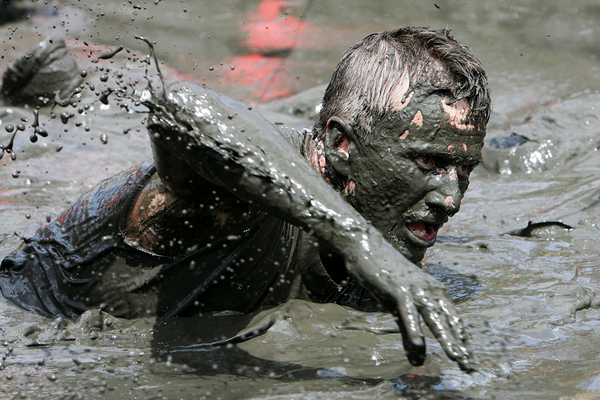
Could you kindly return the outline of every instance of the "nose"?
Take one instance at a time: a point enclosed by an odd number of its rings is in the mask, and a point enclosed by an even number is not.
[[[455,167],[452,167],[443,173],[435,174],[430,176],[428,181],[429,191],[425,197],[425,201],[429,206],[443,209],[451,217],[459,211],[464,192],[461,189],[458,175]]]

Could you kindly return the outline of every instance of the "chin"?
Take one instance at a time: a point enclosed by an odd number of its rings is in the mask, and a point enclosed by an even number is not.
[[[421,262],[425,256],[426,250],[419,250],[415,251],[409,251],[409,255],[402,254],[408,259],[412,262],[420,265]]]
[[[408,244],[406,240],[400,238],[396,235],[388,235],[387,240],[405,257],[412,262],[416,264],[420,263],[423,259],[425,255],[427,248],[420,247],[413,244]]]

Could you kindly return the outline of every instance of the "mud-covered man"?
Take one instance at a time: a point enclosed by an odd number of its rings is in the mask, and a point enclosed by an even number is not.
[[[451,357],[467,370],[472,369],[465,330],[442,285],[414,264],[422,259],[427,248],[433,245],[439,228],[458,211],[472,170],[478,164],[491,105],[486,77],[478,60],[446,32],[419,28],[406,28],[369,35],[344,54],[324,95],[320,117],[311,133],[278,129],[253,110],[218,93],[190,83],[177,83],[160,95],[147,90],[141,100],[151,111],[148,124],[154,159],[103,182],[33,236],[24,238],[21,247],[2,261],[0,279],[3,295],[19,306],[45,314],[75,318],[89,308],[100,308],[117,316],[134,317],[157,314],[161,318],[217,310],[253,311],[260,307],[279,304],[293,298],[348,303],[348,282],[356,281],[396,316],[410,362],[421,365],[425,356],[425,344],[419,321],[421,317]]]

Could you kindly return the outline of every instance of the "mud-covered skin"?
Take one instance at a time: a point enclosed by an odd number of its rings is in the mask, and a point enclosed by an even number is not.
[[[310,232],[336,250],[344,259],[348,272],[380,299],[383,304],[397,316],[409,360],[414,364],[422,364],[425,357],[425,344],[419,321],[419,313],[439,341],[450,358],[457,361],[464,370],[472,371],[471,356],[462,322],[446,295],[444,286],[404,257],[355,209],[341,198],[291,146],[270,123],[244,105],[209,89],[189,83],[177,83],[160,98],[148,91],[143,97],[144,104],[152,110],[148,122],[154,156],[161,179],[173,190],[183,187],[201,187],[203,180],[226,189],[234,195]]]
[[[406,101],[398,105],[382,122],[374,124],[369,138],[363,141],[358,138],[354,130],[343,121],[336,119],[331,121],[326,140],[329,145],[317,142],[313,149],[324,148],[322,163],[328,162],[337,173],[342,173],[345,181],[344,197],[402,253],[413,262],[419,262],[423,257],[427,248],[435,243],[438,229],[459,210],[461,201],[469,183],[469,174],[480,161],[485,131],[463,121],[461,114],[465,114],[466,101],[437,95],[433,88],[425,85],[405,91]]]

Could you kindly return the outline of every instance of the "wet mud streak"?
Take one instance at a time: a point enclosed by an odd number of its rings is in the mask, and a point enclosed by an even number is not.
[[[110,88],[109,88],[105,90],[104,90],[99,98],[99,100],[102,104],[107,105],[109,104],[108,96],[114,92],[114,89]]]
[[[274,318],[264,318],[258,322],[244,329],[234,336],[224,339],[211,342],[197,343],[185,347],[188,349],[196,349],[216,347],[240,343],[255,338],[262,335],[275,325],[275,321]]]
[[[122,45],[117,48],[111,51],[108,51],[98,56],[98,60],[99,59],[105,60],[110,59],[124,49],[124,46]]]
[[[162,100],[166,103],[168,103],[167,94],[167,86],[166,81],[162,72],[157,58],[155,52],[154,46],[152,42],[148,39],[142,36],[134,35],[136,39],[144,41],[149,47],[150,53],[146,62],[149,66],[149,58],[153,58],[158,75],[160,79],[163,91],[162,92]],[[148,83],[148,89],[151,94],[154,95],[154,93],[151,82],[148,78],[147,74],[148,70],[146,69],[145,77]]]
[[[60,95],[60,91],[55,91],[54,94],[55,95],[53,100],[54,102],[53,109],[54,107],[54,105],[58,105],[62,107],[68,107],[70,104],[70,97],[65,99],[61,99]]]
[[[529,221],[527,227],[520,229],[510,231],[505,233],[505,235],[508,235],[520,237],[531,237],[534,230],[546,227],[550,227],[555,226],[563,228],[567,230],[571,230],[575,228],[569,225],[559,221],[551,221],[535,222]]]

